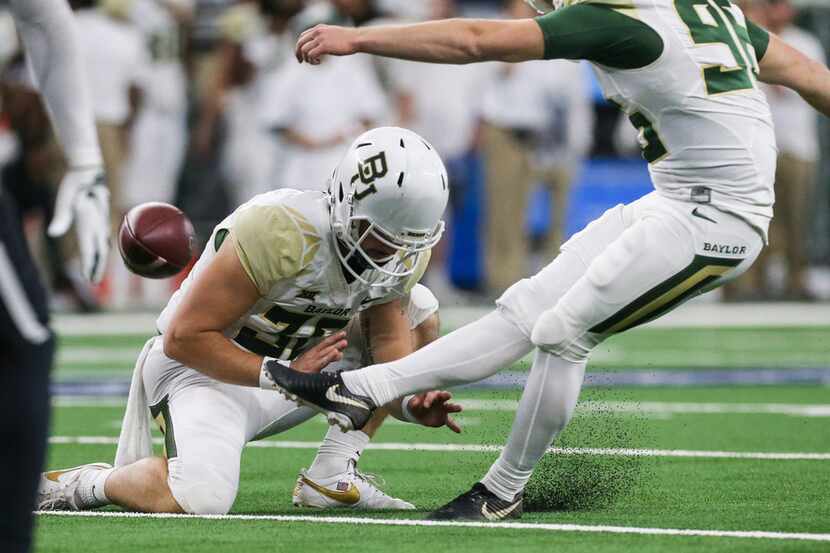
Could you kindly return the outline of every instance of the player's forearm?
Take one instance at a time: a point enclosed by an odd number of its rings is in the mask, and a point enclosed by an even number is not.
[[[21,38],[26,48],[30,65],[69,163],[72,167],[83,167],[102,164],[101,155],[97,137],[90,95],[84,80],[85,71],[72,15],[65,0],[12,0],[11,7],[16,18]]]
[[[173,326],[164,334],[164,351],[167,356],[216,380],[237,385],[256,387],[260,386],[260,374],[263,357],[240,349],[221,333],[216,331],[199,331],[193,332]]]
[[[450,64],[464,64],[485,61],[520,61],[518,55],[511,46],[510,41],[502,40],[504,22],[495,20],[467,19],[450,19],[402,26],[382,26],[361,28],[356,32],[355,45],[359,52],[415,61]]]
[[[368,355],[371,363],[386,363],[400,359],[412,353],[415,349],[408,323],[401,313],[390,318],[373,318],[372,315],[378,312],[364,313],[360,319],[363,335],[367,337]],[[393,417],[403,421],[409,421],[404,417],[400,399],[396,399],[383,406]],[[396,303],[392,310],[387,306],[381,306],[380,309],[385,310],[387,315],[400,310],[400,304]]]

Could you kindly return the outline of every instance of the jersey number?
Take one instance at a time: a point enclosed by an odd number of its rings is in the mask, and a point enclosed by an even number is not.
[[[649,163],[654,163],[660,160],[668,154],[668,151],[650,119],[640,112],[635,112],[628,115],[629,120],[638,131],[638,141],[640,145],[643,158]],[[608,101],[626,114],[624,107],[615,101],[610,100]]]
[[[331,332],[340,330],[347,325],[348,320],[336,319],[290,312],[278,306],[274,306],[263,315],[276,326],[278,330],[274,336],[275,340],[273,346],[280,352],[279,359],[294,359],[305,347],[309,339],[321,337]],[[306,335],[298,338],[297,334]]]
[[[751,43],[743,14],[730,0],[675,0],[675,6],[680,17],[687,26],[694,42],[698,46],[696,60],[702,67],[703,75],[708,94],[713,95],[755,88],[755,81],[752,73],[759,74],[759,69],[755,51]]]

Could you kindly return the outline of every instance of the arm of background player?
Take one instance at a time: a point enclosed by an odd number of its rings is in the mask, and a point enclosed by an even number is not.
[[[539,26],[531,19],[509,20],[450,19],[409,25],[393,25],[353,28],[319,25],[303,33],[298,40],[296,54],[298,61],[318,64],[323,55],[348,55],[361,52],[408,60],[452,64],[462,64],[485,61],[501,61],[516,62],[542,58],[544,51],[544,39]]]
[[[770,34],[769,45],[760,61],[760,78],[763,82],[785,86],[794,90],[806,101],[817,110],[830,118],[830,70],[823,64],[806,56],[774,35]]]
[[[11,0],[11,8],[17,22],[19,31],[29,57],[31,66],[70,166],[76,168],[102,165],[102,160],[95,127],[90,95],[83,78],[85,74],[73,20],[66,0]]]
[[[260,298],[259,291],[243,267],[231,240],[225,240],[213,260],[195,280],[182,301],[164,336],[164,354],[214,379],[231,384],[256,387],[260,386],[260,374],[263,357],[241,349],[223,334],[223,330],[230,326],[246,313]],[[346,345],[344,338],[345,333],[341,332],[328,337],[292,363],[312,363],[320,366],[294,368],[301,370],[316,372],[342,356],[341,351]]]

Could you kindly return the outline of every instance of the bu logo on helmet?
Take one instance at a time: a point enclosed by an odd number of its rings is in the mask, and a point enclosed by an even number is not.
[[[359,178],[362,183],[369,186],[362,191],[355,191],[354,198],[360,200],[370,194],[377,192],[374,183],[376,179],[384,177],[388,172],[388,167],[385,152],[381,152],[368,158],[362,163],[358,163],[358,172],[352,179],[352,183]]]

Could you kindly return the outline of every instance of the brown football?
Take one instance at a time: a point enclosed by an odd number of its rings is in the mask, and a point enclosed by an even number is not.
[[[193,225],[184,213],[172,205],[158,202],[149,202],[134,207],[125,216],[120,227],[118,239],[119,249],[125,265],[133,272],[143,277],[158,279],[174,276],[187,266],[192,257],[195,237]]]

